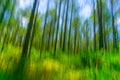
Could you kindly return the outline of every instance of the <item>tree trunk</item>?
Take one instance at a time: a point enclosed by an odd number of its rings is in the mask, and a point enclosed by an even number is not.
[[[89,33],[88,25],[88,21],[86,24],[86,53],[88,51],[89,45],[89,36],[88,31]]]
[[[93,4],[94,16],[94,29],[93,27],[94,31],[93,29],[94,33],[94,50],[96,50],[96,30],[95,25],[96,27],[96,23],[95,20],[96,22],[95,11],[95,4],[94,0],[93,0]]]
[[[47,21],[48,12],[49,6],[49,1],[51,0],[48,0],[47,5],[47,11],[45,17],[45,22],[43,28],[42,38],[40,50],[40,56],[41,58],[41,54],[44,41],[45,30]]]
[[[63,44],[62,51],[65,51],[65,41],[66,37],[67,27],[68,23],[67,25],[68,17],[68,12],[69,4],[69,0],[67,0],[67,8],[65,21],[65,27],[64,31]]]
[[[1,54],[2,52],[3,51],[6,40],[7,40],[7,44],[9,40],[8,41],[9,37],[6,35],[8,35],[8,31],[9,27],[8,26],[10,26],[11,16],[12,18],[14,8],[16,3],[16,1],[15,1],[12,7],[12,8],[9,20],[7,25],[7,31],[5,33],[3,44],[1,50]],[[5,6],[6,8],[4,9],[7,9],[7,6]],[[10,0],[8,0],[8,1],[9,1]]]
[[[47,49],[49,52],[50,48],[49,50],[50,46],[50,41],[52,29],[53,21],[53,19],[50,23],[50,25],[49,36],[47,44]]]
[[[1,14],[0,15],[0,24],[1,24],[5,14],[5,12],[7,9],[7,7],[10,2],[10,0],[7,0],[6,4],[5,5],[4,7],[3,5],[3,10]]]
[[[76,47],[77,35],[77,28],[75,28],[74,33],[74,54],[76,54]]]
[[[104,24],[103,28],[104,36],[103,34],[104,38],[104,49],[107,50],[107,46],[106,37],[106,27],[105,22],[102,23]]]
[[[99,1],[97,0],[97,5],[98,11],[98,15],[99,27],[99,49],[100,51],[103,47],[104,49],[103,40],[103,31],[102,27],[103,29],[102,24],[102,1],[101,0]]]
[[[73,0],[72,1],[72,5],[71,14],[70,21],[70,25],[68,37],[68,53],[70,49],[70,42],[71,36],[70,38],[71,32],[72,23],[73,11]]]
[[[61,7],[61,1],[63,0],[60,0],[59,10],[58,17],[57,26],[57,30],[55,40],[54,53],[54,58],[56,54],[57,42],[58,36],[59,24],[60,17]]]
[[[52,47],[54,47],[54,36],[56,24],[57,20],[56,21],[57,17],[57,4],[55,8],[56,12],[55,10],[54,22],[53,27],[52,25],[53,30],[52,41]]]
[[[34,17],[35,12],[36,8],[36,5],[38,0],[35,0],[33,6],[32,12],[30,18],[30,20],[28,24],[27,31],[24,44],[23,43],[22,55],[18,64],[18,66],[15,71],[14,73],[15,79],[15,80],[19,80],[23,78],[19,76],[22,75],[20,76],[24,76],[24,69],[25,63],[27,56],[28,47],[30,39],[30,36],[32,28]]]
[[[66,3],[65,1],[64,6],[64,8],[62,18],[62,23],[61,27],[60,40],[60,48],[62,48],[63,37],[63,33],[62,33],[64,25],[64,20],[65,12],[66,6],[65,8]]]
[[[29,54],[28,55],[30,56],[32,45],[35,34],[35,32],[37,25],[36,27],[36,22],[38,15],[38,9],[40,0],[37,5],[37,10],[34,22],[32,34],[31,39],[29,51]]]
[[[5,33],[4,41],[3,42],[1,50],[1,54],[3,52],[4,46],[7,39],[6,40],[7,36],[7,33]]]
[[[116,34],[116,30],[114,24],[114,20],[113,7],[113,0],[111,0],[111,5],[112,17],[112,24],[113,36],[113,50],[116,49],[117,49],[117,45]]]

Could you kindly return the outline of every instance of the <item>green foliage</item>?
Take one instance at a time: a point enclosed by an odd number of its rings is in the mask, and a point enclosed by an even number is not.
[[[55,59],[53,59],[50,52],[42,53],[42,59],[39,59],[39,51],[35,50],[37,49],[32,48],[32,52],[31,53],[30,58],[26,59],[25,65],[26,64],[25,69],[24,67],[25,73],[24,71],[25,76],[23,76],[23,79],[28,79],[26,80],[32,79],[36,80],[34,79],[40,80],[38,79],[47,80],[59,80],[57,79],[64,80],[77,80],[81,79],[90,80],[88,79],[95,80],[105,80],[106,78],[109,79],[120,79],[120,73],[119,75],[120,69],[120,63],[119,59],[120,55],[116,53],[112,54],[112,53],[102,51],[98,52],[90,52],[78,54],[77,55],[64,53],[60,51],[58,51]],[[6,46],[2,54],[1,52],[0,63],[0,73],[1,79],[7,80],[7,78],[11,77],[11,80],[15,77],[11,75],[15,69],[21,55],[20,52],[21,49],[20,48],[16,48],[10,45]]]
[[[33,11],[31,6],[23,8],[25,9],[20,9],[19,5],[18,5],[20,1],[8,0],[3,0],[0,4],[0,11],[1,9],[0,16],[0,47],[1,51],[0,56],[0,80],[7,80],[9,79],[14,80],[13,78],[15,77],[14,72],[19,65],[20,61],[21,65],[25,63],[25,66],[22,67],[23,71],[19,72],[18,73],[20,78],[22,74],[22,80],[78,80],[107,80],[105,79],[112,80],[119,80],[120,78],[120,59],[119,61],[120,54],[118,54],[117,50],[112,53],[113,46],[112,37],[117,36],[115,35],[111,36],[112,34],[112,30],[114,34],[114,32],[111,23],[111,12],[115,10],[114,9],[110,11],[106,0],[97,0],[99,1],[99,5],[95,4],[95,14],[92,13],[89,19],[84,20],[84,19],[81,15],[82,9],[86,8],[86,3],[86,1],[84,6],[82,2],[83,6],[79,7],[78,2],[70,0],[69,4],[67,0],[61,0],[62,2],[62,7],[64,7],[65,11],[63,11],[63,9],[60,10],[60,1],[54,0],[53,2],[54,8],[49,8],[45,11],[49,13],[42,14],[33,7]],[[96,50],[98,49],[100,44],[104,43],[105,44],[106,42],[107,48],[106,52],[103,45],[101,46],[102,50],[98,51],[93,51],[94,39],[92,35],[93,31],[92,27],[92,23],[94,16],[95,18],[95,31],[94,35],[96,35],[96,41],[95,46],[96,44]],[[35,34],[32,45],[32,49],[30,55],[31,56],[26,55],[25,58],[23,57],[29,50],[29,44],[33,40],[30,38],[34,37],[31,35],[32,31]],[[115,23],[119,13],[120,13],[120,9],[119,9],[117,10],[116,10],[113,16],[115,19],[113,24]],[[34,6],[39,6],[39,3],[35,0],[36,1],[33,5]],[[87,7],[92,6],[92,2],[88,2]],[[113,7],[116,6],[117,8],[116,2],[117,0],[113,2]],[[72,27],[70,30],[70,18],[72,15],[71,22]],[[33,22],[34,24],[35,22],[36,26],[35,33],[34,31],[34,27]],[[63,52],[61,51],[62,47],[63,47],[64,51],[68,50],[68,52]],[[53,58],[53,50],[55,50],[56,54]],[[70,33],[70,39],[67,37],[69,31]],[[73,8],[73,14],[71,15],[70,11],[72,10]],[[47,6],[51,4],[51,2],[48,2]],[[70,42],[70,46],[66,46],[68,44],[68,42]],[[24,42],[26,42],[27,43],[23,46]],[[21,56],[21,50],[23,49],[22,54]],[[37,16],[36,21],[35,18],[36,14]],[[104,42],[99,43],[99,41],[103,41]],[[57,34],[59,35],[55,37],[56,33]],[[62,43],[61,47],[58,46]],[[100,34],[101,33],[103,29],[104,32]],[[119,44],[119,50],[120,48],[120,42]],[[56,31],[57,27],[59,27],[58,30],[57,29]],[[61,41],[56,39],[61,39]],[[41,51],[41,56],[40,58],[40,53]],[[101,31],[98,30],[101,28]],[[22,61],[22,58],[25,60]],[[97,13],[97,9],[98,7],[98,11]],[[99,26],[98,28],[98,24],[100,24]],[[102,39],[104,36],[104,40]],[[40,47],[42,47],[40,51]],[[71,51],[71,53],[67,53]],[[56,45],[56,47],[53,46]],[[67,11],[68,8],[68,13]],[[31,18],[29,17],[32,16]],[[44,25],[45,22],[45,27]],[[28,28],[27,26],[28,23]],[[61,32],[60,30],[61,27]],[[74,50],[74,55],[73,53]]]

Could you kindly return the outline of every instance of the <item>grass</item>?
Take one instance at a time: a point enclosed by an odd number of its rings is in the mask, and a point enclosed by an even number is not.
[[[57,52],[56,58],[52,58],[51,53],[50,52],[42,53],[42,59],[40,59],[39,55],[40,55],[39,51],[38,51],[33,48],[31,53],[30,58],[26,59],[24,70],[24,76],[19,75],[22,77],[22,80],[107,80],[119,80],[120,78],[120,62],[119,57],[120,59],[120,54],[116,52],[117,53],[103,52],[105,51],[83,53],[75,55],[66,53],[64,53],[60,51]],[[13,80],[15,75],[13,75],[13,73],[15,70],[19,61],[21,54],[21,48],[17,47],[15,47],[9,44],[10,45],[5,45],[5,47],[3,51],[0,55],[0,80]]]

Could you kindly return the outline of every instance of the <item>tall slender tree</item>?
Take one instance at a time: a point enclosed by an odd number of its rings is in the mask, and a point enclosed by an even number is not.
[[[68,22],[67,24],[68,18],[68,12],[69,4],[69,0],[67,0],[67,9],[66,13],[65,24],[64,33],[63,40],[63,44],[62,51],[65,51],[65,45],[66,39],[65,41],[66,37],[67,28]]]
[[[71,32],[72,24],[73,12],[73,0],[72,0],[71,4],[72,4],[71,12],[70,23],[69,31],[68,38],[68,52],[70,48],[70,42],[71,36],[70,38]]]
[[[10,5],[10,0],[6,0],[6,4],[4,5],[3,6],[3,10],[1,14],[0,15],[0,25],[3,19],[5,14],[6,9],[7,10],[9,3]]]
[[[22,78],[18,76],[21,74],[22,74],[22,77],[24,75],[23,72],[24,72],[23,69],[25,65],[25,61],[27,57],[28,48],[30,40],[30,38],[32,27],[34,20],[35,11],[36,9],[38,0],[35,0],[33,4],[33,6],[31,14],[29,23],[28,23],[26,35],[24,45],[23,43],[22,55],[18,64],[18,66],[15,71],[14,73],[15,77],[15,80],[21,79]],[[18,74],[18,72],[19,72],[19,73]]]
[[[64,7],[62,17],[62,22],[61,26],[60,39],[60,48],[62,48],[63,37],[63,33],[64,23],[65,11],[66,13],[65,9],[66,11],[66,1],[62,4],[64,4]]]
[[[37,9],[36,14],[34,20],[34,22],[32,32],[31,39],[29,51],[28,55],[30,56],[32,45],[35,34],[36,26],[37,28],[36,23],[38,15],[38,11],[40,0],[37,4]]]
[[[50,28],[49,32],[49,36],[47,44],[47,50],[49,50],[50,46],[50,42],[52,41],[50,41],[52,30],[53,20],[50,21],[49,30]]]
[[[3,42],[1,50],[1,54],[4,48],[5,43],[8,39],[8,34],[7,36],[9,29],[11,19],[13,16],[13,14],[15,9],[16,3],[16,2],[15,0],[12,6],[12,8],[10,12],[10,17],[7,24],[7,30],[6,30]],[[6,11],[7,7],[7,5],[5,9]],[[10,0],[8,0],[8,1],[9,1]],[[3,14],[3,16],[4,16],[4,15]]]
[[[41,54],[44,41],[45,30],[46,28],[47,19],[49,7],[49,4],[50,0],[48,0],[47,5],[47,10],[45,15],[45,19],[43,28],[42,37],[40,50],[40,56],[41,58]]]
[[[58,17],[57,26],[57,30],[55,40],[54,52],[54,56],[55,56],[57,45],[58,34],[59,26],[60,15],[61,9],[61,4],[62,0],[60,0],[59,10]]]
[[[111,1],[111,8],[112,20],[112,28],[113,34],[112,32],[113,36],[113,49],[116,49],[117,48],[117,44],[116,33],[116,29],[114,23],[114,16],[113,12],[114,8],[113,5],[114,7],[113,2],[113,0],[109,0]]]
[[[98,16],[99,28],[99,50],[103,48],[104,48],[103,41],[103,32],[102,19],[102,1],[101,0],[97,0],[97,6]]]
[[[54,39],[55,29],[57,21],[57,6],[58,8],[57,4],[55,4],[55,8],[54,19],[52,29],[53,27],[52,39],[52,45],[54,48]]]
[[[22,56],[25,57],[27,56],[28,46],[30,41],[30,37],[32,29],[32,27],[34,20],[35,11],[37,6],[36,7],[38,0],[35,0],[34,3],[32,11],[30,18],[30,20],[28,24],[26,35],[24,45],[23,44]]]
[[[96,50],[96,21],[95,23],[96,19],[95,14],[96,14],[95,5],[95,1],[93,0],[93,11],[94,19],[93,23],[94,21],[93,26],[94,39],[94,50]]]

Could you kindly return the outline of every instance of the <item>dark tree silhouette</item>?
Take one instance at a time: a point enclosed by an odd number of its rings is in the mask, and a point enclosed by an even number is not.
[[[64,22],[65,13],[66,5],[66,0],[64,3],[64,7],[62,17],[62,23],[61,27],[60,40],[60,48],[62,48],[63,37],[63,33],[61,32],[63,32]]]
[[[36,23],[38,15],[38,11],[40,0],[37,4],[37,11],[35,16],[33,28],[31,38],[30,46],[29,50],[29,54],[28,55],[30,56],[32,45],[35,34],[36,26],[37,28]]]
[[[10,0],[7,0],[5,5],[3,6],[3,10],[1,14],[0,15],[0,24],[1,24],[5,14],[5,10],[6,11],[8,6],[10,2]]]
[[[68,37],[68,51],[69,53],[70,46],[70,42],[71,36],[70,38],[71,32],[72,24],[73,12],[73,0],[72,1],[72,6],[71,11],[70,24]]]
[[[28,48],[30,40],[30,38],[32,27],[34,20],[34,16],[37,5],[38,0],[35,0],[33,4],[32,12],[31,13],[30,20],[27,27],[27,31],[24,44],[23,43],[22,55],[18,64],[18,66],[14,72],[15,78],[15,80],[21,79],[20,75],[21,73],[23,77],[24,73],[23,69],[25,65],[25,61],[27,57]]]
[[[114,26],[115,21],[114,20],[114,16],[113,12],[114,8],[113,5],[114,7],[113,2],[115,0],[110,0],[111,2],[111,7],[112,19],[112,25],[113,37],[113,49],[117,49],[117,44],[116,33],[115,24]]]
[[[104,48],[103,41],[103,33],[102,20],[102,1],[101,0],[97,0],[97,6],[98,16],[99,28],[99,49],[100,49]]]
[[[96,19],[95,14],[96,14],[95,5],[95,1],[93,0],[93,10],[94,14],[93,12],[94,18],[94,22],[93,26],[94,38],[94,50],[96,50],[96,21],[95,23]]]
[[[61,4],[62,0],[60,0],[59,9],[58,17],[57,26],[57,30],[55,40],[54,53],[54,57],[56,53],[57,44],[58,34],[59,26],[60,14],[61,10],[61,6],[62,2]]]
[[[63,44],[62,51],[65,51],[65,43],[66,39],[65,41],[66,37],[67,27],[68,23],[67,25],[68,17],[68,12],[69,4],[69,0],[67,0],[67,9],[66,13],[65,24],[64,33],[63,40]]]

